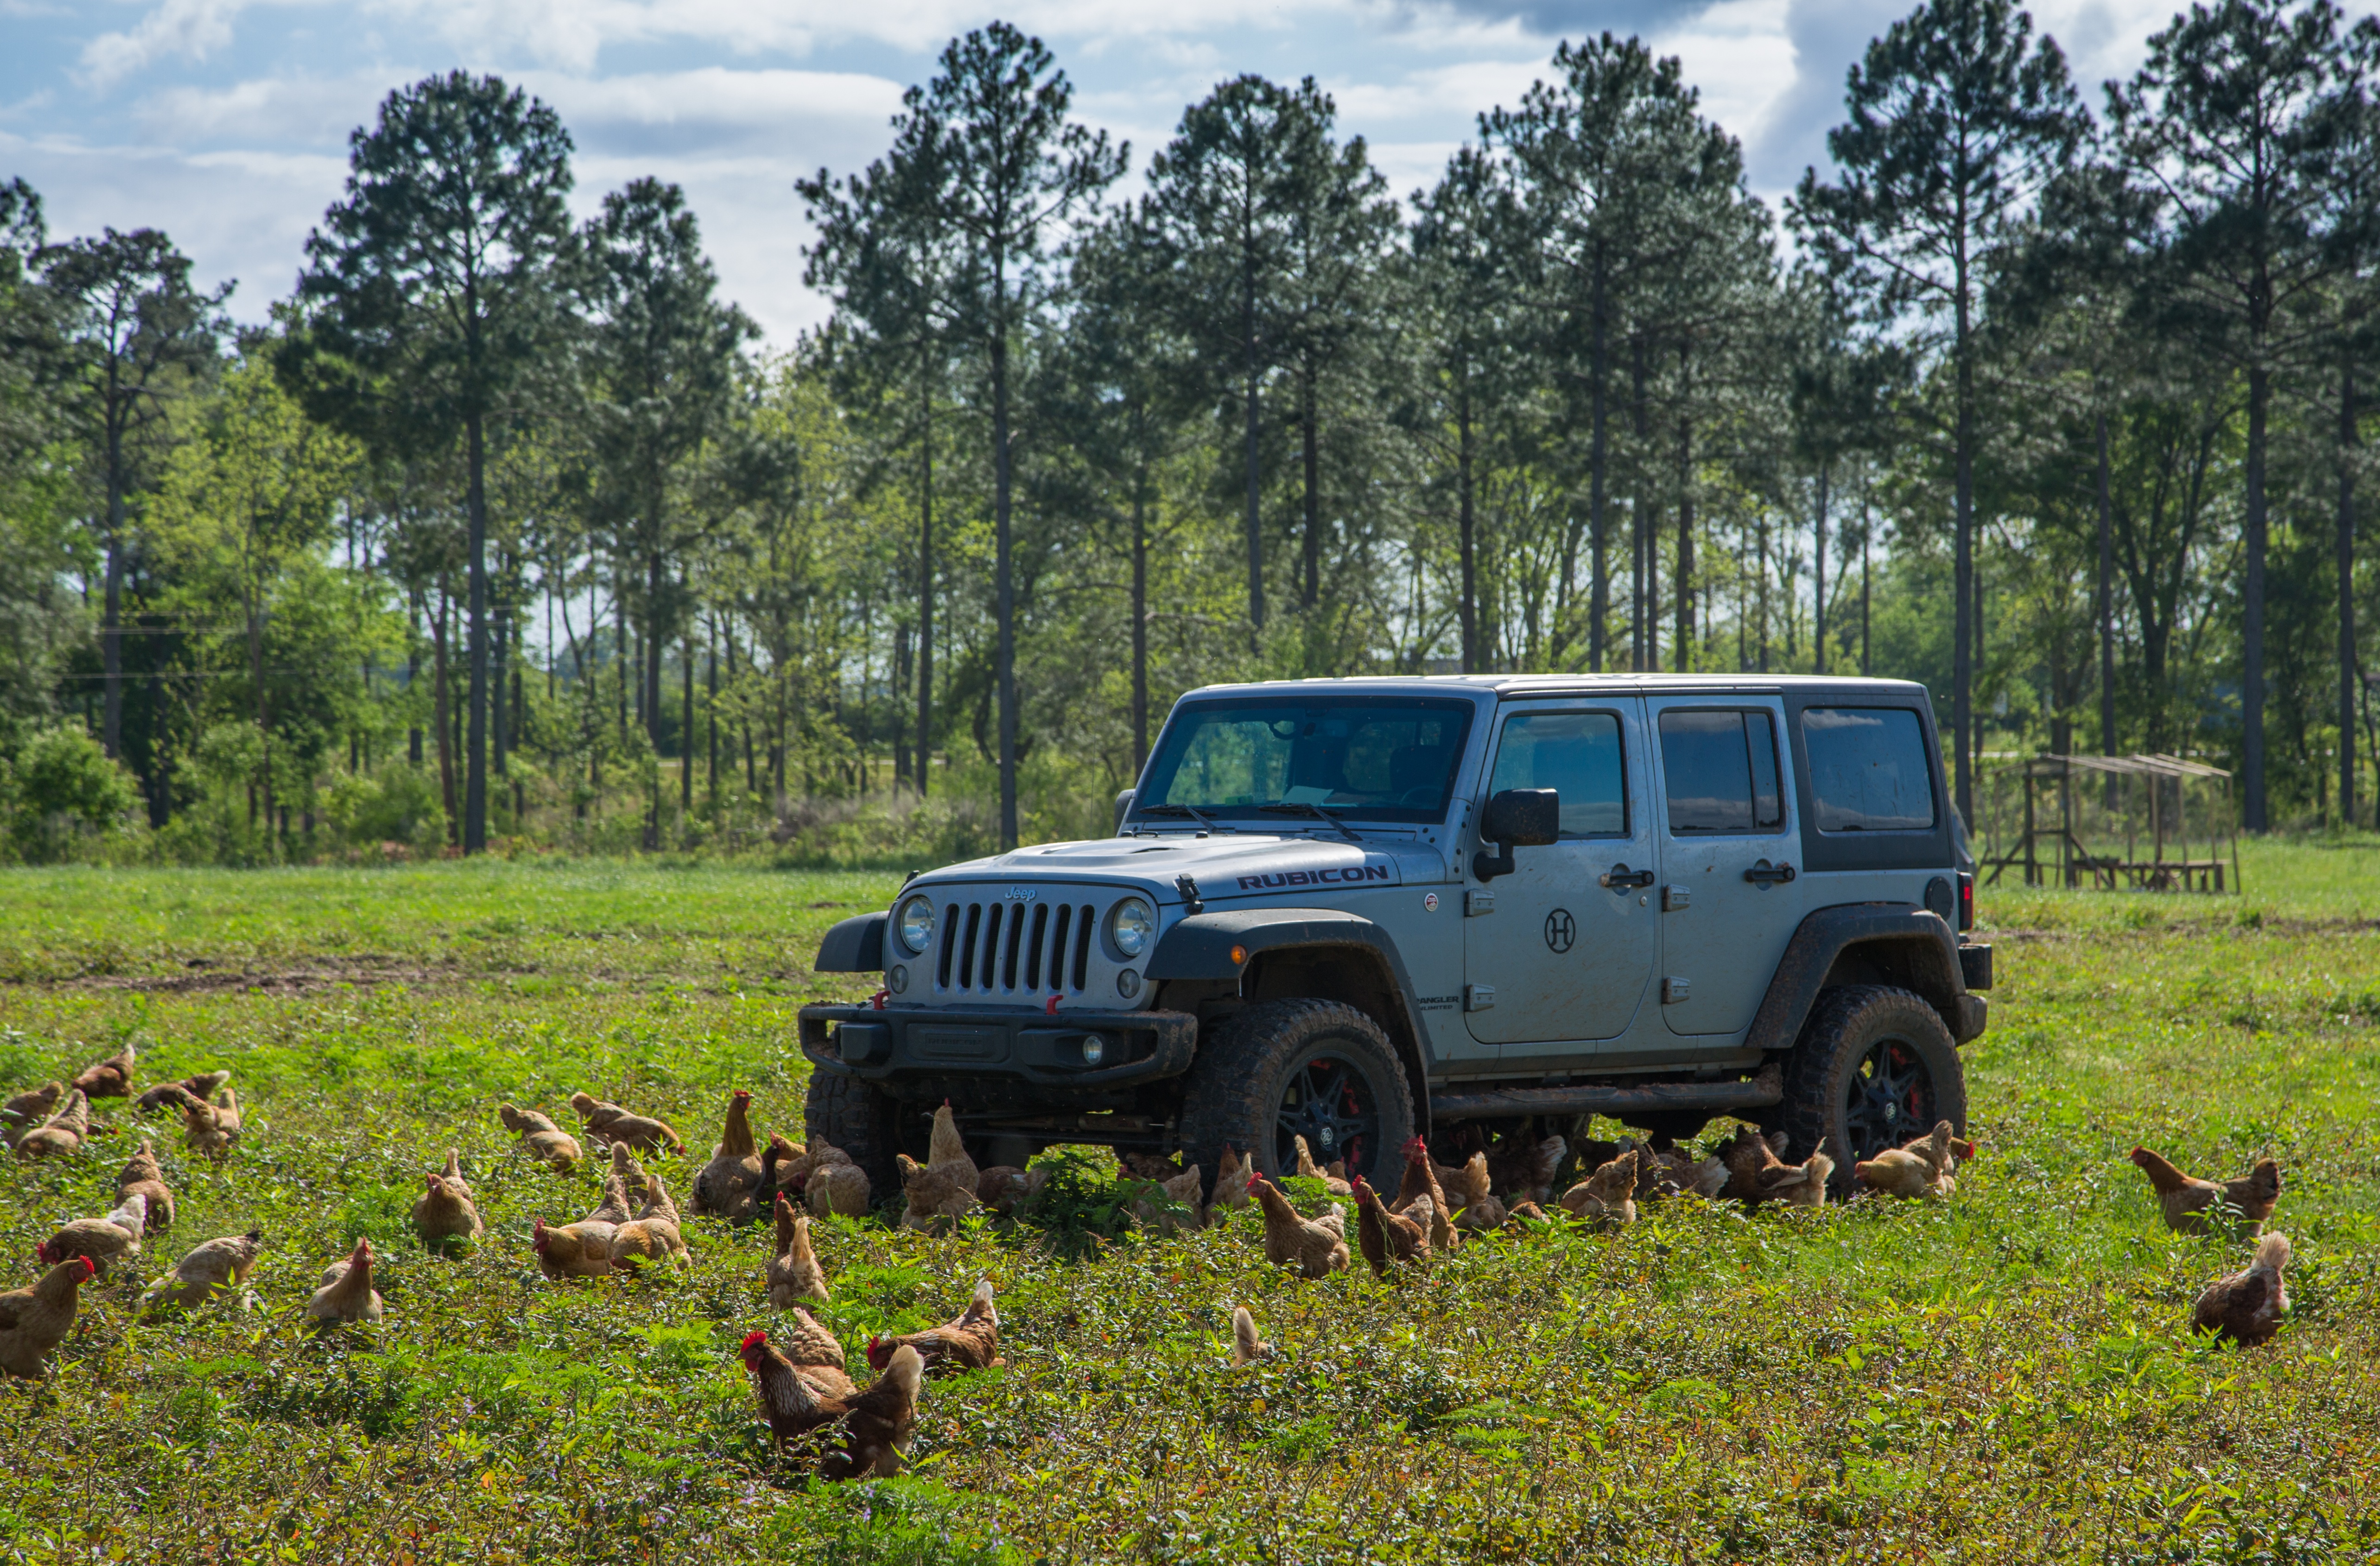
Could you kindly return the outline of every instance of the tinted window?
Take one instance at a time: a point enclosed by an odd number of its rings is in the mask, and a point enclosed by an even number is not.
[[[1930,831],[1936,823],[1934,795],[1923,728],[1916,711],[1903,709],[1813,708],[1802,713],[1804,747],[1809,760],[1813,817],[1820,832]]]
[[[1740,833],[1777,830],[1783,825],[1773,720],[1764,711],[1672,709],[1660,714],[1659,726],[1670,830],[1673,833]]]
[[[1190,701],[1176,710],[1160,737],[1138,807],[1173,803],[1229,816],[1271,803],[1304,803],[1384,819],[1422,820],[1442,818],[1474,710],[1468,701],[1359,700],[1319,702],[1299,698]]]
[[[1629,834],[1621,731],[1618,718],[1607,712],[1541,712],[1515,715],[1505,723],[1491,780],[1490,794],[1509,789],[1556,789],[1560,792],[1560,827],[1563,837]]]

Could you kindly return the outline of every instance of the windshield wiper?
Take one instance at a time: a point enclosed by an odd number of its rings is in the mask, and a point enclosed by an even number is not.
[[[1259,812],[1299,816],[1326,821],[1349,841],[1362,846],[1365,841],[1335,815],[1318,805],[1301,801],[1285,801],[1263,805],[1257,807]]]
[[[1237,832],[1239,829],[1214,819],[1195,807],[1184,804],[1160,803],[1138,807],[1136,814],[1145,817],[1158,816],[1191,819],[1211,832]]]

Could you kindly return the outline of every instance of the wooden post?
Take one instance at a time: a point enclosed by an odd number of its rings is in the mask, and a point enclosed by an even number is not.
[[[2024,844],[2026,872],[2026,884],[2029,888],[2039,886],[2038,870],[2035,851],[2035,780],[2031,763],[2024,769],[2025,787],[2024,812]]]
[[[2061,769],[2059,779],[2060,785],[2061,832],[2060,856],[2062,883],[2067,890],[2075,889],[2076,876],[2074,861],[2073,807],[2071,782],[2071,764],[2069,760]]]

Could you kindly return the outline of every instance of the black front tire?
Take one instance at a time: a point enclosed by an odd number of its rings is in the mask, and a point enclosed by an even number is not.
[[[1853,1163],[1921,1136],[1945,1118],[1961,1136],[1966,1133],[1966,1105],[1962,1065],[1950,1033],[1933,1005],[1911,990],[1879,986],[1846,986],[1823,990],[1785,1064],[1783,1099],[1776,1121],[1790,1135],[1788,1157],[1799,1160],[1822,1148],[1837,1159],[1835,1184],[1848,1188]]]
[[[805,1112],[806,1129],[844,1151],[869,1178],[871,1202],[880,1204],[901,1188],[894,1160],[895,1153],[904,1149],[897,1133],[898,1101],[862,1081],[821,1070],[813,1070],[807,1092]]]
[[[1210,1188],[1226,1146],[1255,1156],[1257,1170],[1274,1177],[1295,1169],[1292,1135],[1305,1133],[1318,1165],[1348,1157],[1349,1171],[1393,1192],[1402,1175],[1402,1149],[1415,1133],[1412,1092],[1406,1074],[1382,1027],[1368,1015],[1344,1003],[1315,1000],[1281,1000],[1254,1004],[1218,1024],[1203,1039],[1186,1082],[1179,1127],[1187,1158],[1200,1166]]]

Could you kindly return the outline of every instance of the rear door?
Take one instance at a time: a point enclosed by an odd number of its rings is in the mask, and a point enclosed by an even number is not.
[[[1783,764],[1781,703],[1770,698],[1654,698],[1647,703],[1661,787],[1658,902],[1663,925],[1661,1012],[1670,1033],[1695,1037],[1734,1034],[1748,1027],[1801,917],[1803,902],[1789,778]]]
[[[1654,976],[1658,929],[1651,890],[1632,883],[1656,862],[1648,768],[1643,742],[1643,701],[1633,697],[1505,708],[1500,715],[1485,800],[1506,789],[1556,788],[1560,795],[1561,839],[1557,844],[1516,849],[1514,871],[1484,884],[1472,880],[1465,896],[1466,1024],[1475,1040],[1492,1045],[1595,1042],[1626,1033]],[[1493,908],[1477,913],[1483,892]]]

